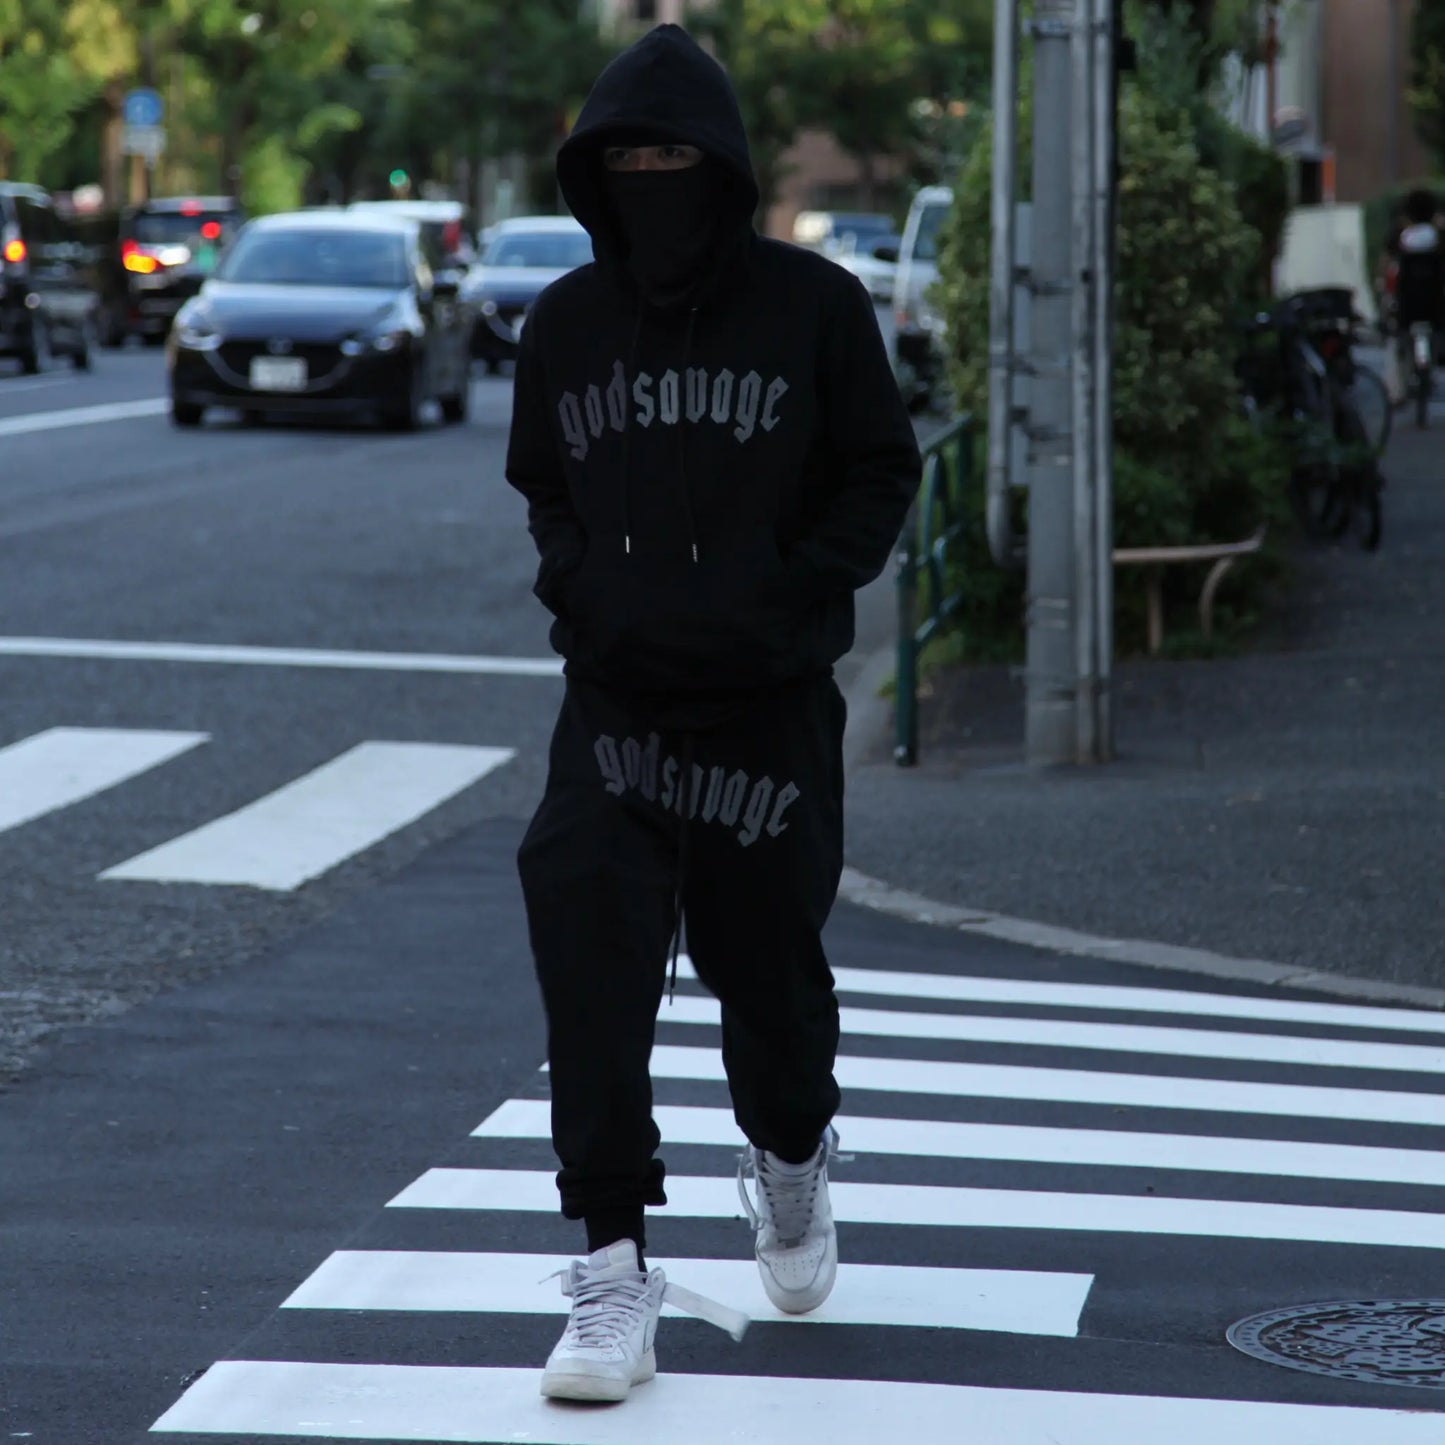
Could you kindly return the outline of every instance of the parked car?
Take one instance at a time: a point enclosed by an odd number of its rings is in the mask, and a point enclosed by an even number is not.
[[[465,211],[460,202],[449,200],[405,200],[394,199],[351,202],[348,209],[357,212],[394,215],[420,222],[434,244],[444,254],[449,268],[466,269],[476,261],[477,254],[467,230]]]
[[[308,412],[376,416],[395,429],[415,429],[427,400],[438,399],[445,421],[460,422],[467,416],[472,312],[460,298],[461,273],[447,269],[430,236],[417,221],[382,214],[302,212],[253,219],[242,229],[215,272],[178,314],[167,347],[172,419],[177,426],[198,426],[208,406],[230,407],[253,413]]]
[[[100,341],[107,347],[120,347],[132,335],[159,346],[184,302],[195,295],[246,218],[242,209],[232,197],[178,196],[153,199],[112,214],[107,253],[101,268],[103,301],[99,320]],[[102,223],[90,221],[91,230]]]
[[[36,186],[0,182],[0,354],[19,357],[23,370],[30,373],[46,370],[56,355],[67,355],[78,369],[89,368],[99,298],[85,249],[67,218],[60,216],[46,191]]]
[[[464,292],[479,314],[473,331],[472,354],[484,362],[489,373],[497,371],[503,362],[515,358],[518,340],[530,308],[543,289],[561,276],[593,259],[591,238],[579,222],[569,216],[532,216],[513,218],[497,223],[481,259],[468,275]]]
[[[912,203],[904,229],[893,293],[895,329],[895,368],[903,394],[915,408],[927,406],[942,376],[944,322],[927,298],[929,290],[938,278],[938,240],[940,228],[954,200],[952,190],[944,185],[921,188]]]

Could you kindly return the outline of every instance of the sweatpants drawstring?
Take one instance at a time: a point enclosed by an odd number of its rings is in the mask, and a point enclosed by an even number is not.
[[[674,925],[669,974],[668,1003],[672,1004],[677,978],[677,971],[684,925],[684,893],[687,880],[691,816],[697,805],[693,760],[694,754],[694,735],[690,732],[682,735],[681,786],[679,794],[680,822],[677,869],[675,879],[674,908]]]

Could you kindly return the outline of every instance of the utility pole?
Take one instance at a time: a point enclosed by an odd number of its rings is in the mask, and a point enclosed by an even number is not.
[[[1031,352],[1030,456],[1028,513],[1026,699],[1025,755],[1029,764],[1039,766],[1075,762],[1075,612],[1074,441],[1071,369],[1073,257],[1071,56],[1073,31],[1077,20],[1075,0],[1036,0],[1032,25],[1034,40],[1034,110],[1032,159]]]

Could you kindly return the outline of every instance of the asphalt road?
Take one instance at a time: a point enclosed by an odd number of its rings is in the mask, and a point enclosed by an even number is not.
[[[537,1285],[578,1243],[554,1212],[540,1020],[511,858],[538,790],[559,685],[548,659],[520,502],[500,478],[509,384],[478,380],[471,422],[403,438],[360,429],[214,424],[179,434],[161,416],[158,354],[104,355],[94,377],[0,378],[0,1005],[7,1087],[0,1089],[0,1436],[51,1445],[118,1445],[143,1439],[758,1442],[820,1437],[860,1445],[903,1431],[924,1445],[1117,1445],[1121,1441],[1422,1445],[1439,1440],[1440,1390],[1281,1370],[1228,1348],[1225,1327],[1257,1311],[1321,1301],[1439,1298],[1445,1037],[1439,1016],[1318,1003],[1297,992],[1175,983],[1154,971],[1024,949],[839,907],[829,937],[844,996],[844,1147],[834,1184],[849,1269],[819,1322],[788,1323],[760,1307],[731,1177],[736,1153],[711,1003],[685,977],[653,1058],[674,1197],[651,1242],[678,1282],[750,1308],[758,1322],[740,1347],[695,1321],[666,1321],[660,1378],[619,1411],[549,1410],[536,1397],[536,1370],[558,1329],[556,1284]]]
[[[252,647],[549,658],[544,617],[530,593],[534,567],[522,501],[500,476],[511,389],[506,379],[478,380],[473,420],[458,429],[434,424],[415,439],[361,429],[249,426],[221,417],[195,432],[175,432],[160,412],[164,370],[158,351],[103,352],[93,377],[0,378],[0,749],[56,728],[204,733],[209,741],[90,798],[0,833],[0,890],[7,901],[0,961],[0,1075],[17,1067],[43,1028],[113,1009],[149,992],[232,965],[464,825],[489,816],[524,817],[540,790],[545,745],[561,684],[555,678],[432,674],[409,671],[6,655],[15,638],[232,644]],[[368,741],[510,748],[516,754],[485,779],[302,889],[280,892],[98,879],[103,870],[258,799]],[[111,420],[111,410],[150,403],[153,411]]]

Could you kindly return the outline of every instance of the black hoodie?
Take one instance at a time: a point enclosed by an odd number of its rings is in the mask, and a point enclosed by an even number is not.
[[[563,197],[593,238],[595,263],[569,273],[539,296],[520,339],[507,478],[528,499],[530,528],[542,558],[535,593],[556,616],[551,639],[572,675],[665,710],[681,727],[715,714],[718,703],[828,673],[854,640],[853,591],[882,572],[919,482],[920,458],[865,289],[848,271],[813,253],[754,235],[758,194],[736,98],[722,68],[679,28],[665,24],[616,57],[600,76],[556,162]],[[640,133],[697,145],[716,180],[717,241],[705,281],[680,306],[656,306],[638,294],[604,187],[603,144]]]

